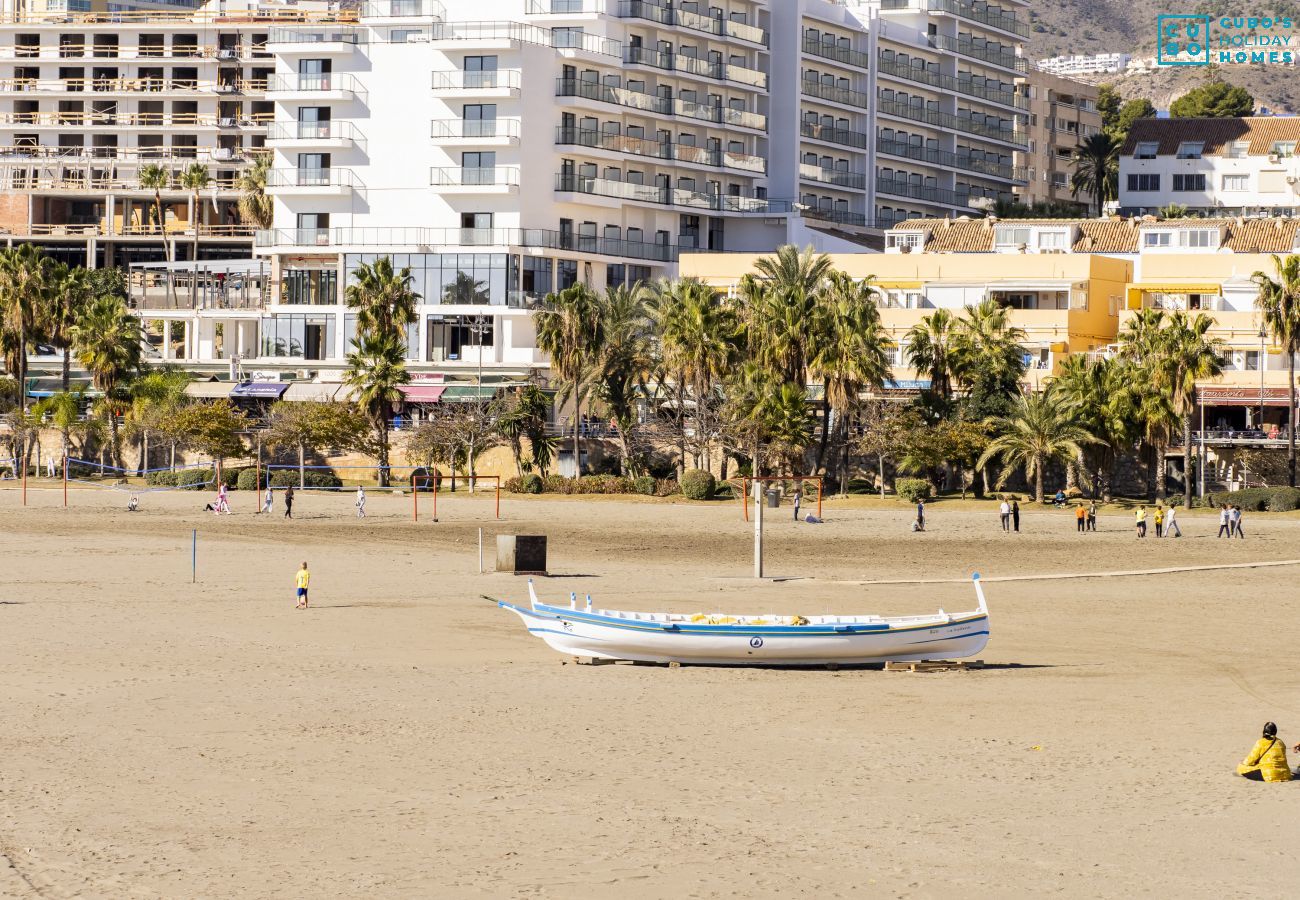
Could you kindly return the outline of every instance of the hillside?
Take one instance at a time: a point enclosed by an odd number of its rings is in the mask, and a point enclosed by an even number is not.
[[[1026,53],[1031,60],[1062,54],[1112,52],[1118,50],[1140,57],[1155,55],[1156,16],[1172,11],[1166,0],[1035,0],[1027,14],[1031,24]],[[1259,103],[1277,112],[1300,112],[1300,85],[1296,85],[1297,68],[1276,66],[1212,66],[1206,69],[1198,68],[1166,69],[1111,79],[1126,97],[1148,97],[1158,108],[1166,108],[1173,99],[1210,77],[1219,77],[1247,88]],[[1296,20],[1295,49],[1300,53],[1300,3],[1282,0],[1249,8],[1249,15],[1291,16]],[[1177,9],[1181,13],[1214,15],[1245,15],[1241,6],[1225,0],[1197,0]]]

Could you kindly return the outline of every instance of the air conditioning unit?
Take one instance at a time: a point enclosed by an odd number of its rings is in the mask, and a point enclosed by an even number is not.
[[[1269,154],[1268,161],[1275,164],[1279,162],[1279,158],[1278,154]]]

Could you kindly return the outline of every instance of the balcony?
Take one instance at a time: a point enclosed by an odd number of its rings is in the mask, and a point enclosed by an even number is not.
[[[363,19],[403,19],[416,18],[442,20],[446,17],[445,6],[438,0],[363,0],[360,9],[360,14]]]
[[[568,15],[604,13],[606,5],[605,0],[528,0],[525,11],[526,15]]]
[[[483,119],[475,120],[453,119],[440,119],[431,121],[431,137],[435,144],[446,146],[506,146],[518,143],[520,136],[520,121],[513,119]]]
[[[556,191],[577,193],[620,200],[627,200],[687,208],[737,213],[766,213],[770,211],[767,200],[757,198],[716,194],[686,189],[633,183],[573,174],[559,173],[556,177]]]
[[[869,106],[869,94],[833,85],[825,84],[805,77],[801,82],[801,91],[803,95],[827,102],[850,106],[866,110]]]
[[[704,148],[669,142],[663,142],[571,127],[558,126],[556,130],[556,144],[599,149],[617,153],[623,153],[663,160],[669,160],[719,168],[727,168],[755,174],[763,174],[766,170],[766,160],[760,156],[725,151],[720,148]]]
[[[805,180],[849,190],[865,190],[866,180],[865,174],[848,172],[837,169],[823,167],[802,162],[799,167],[799,177]]]
[[[867,145],[867,135],[863,133],[841,128],[808,122],[801,122],[800,131],[802,137],[859,149],[865,149]]]
[[[512,193],[517,191],[519,183],[519,166],[496,166],[488,168],[468,167],[433,167],[430,171],[430,185],[436,192],[444,194],[489,194]]]
[[[619,5],[618,17],[641,19],[661,25],[686,28],[717,37],[729,38],[767,47],[769,42],[767,31],[755,26],[722,18],[721,15],[711,16],[641,0],[622,0]]]
[[[1011,130],[993,127],[966,117],[956,116],[901,102],[882,98],[877,101],[877,114],[888,115],[930,125],[943,129],[959,131],[986,139],[1000,141],[1022,148],[1027,146],[1027,139],[1023,133]]]
[[[271,124],[267,133],[267,144],[278,149],[287,150],[330,149],[350,149],[354,147],[366,149],[367,141],[350,121],[318,121],[314,122],[279,122]]]
[[[317,247],[456,248],[460,247],[499,248],[522,247],[602,255],[667,263],[677,260],[678,248],[674,245],[579,235],[546,229],[336,228],[326,229],[276,229],[256,231],[255,246],[284,248]]]
[[[879,61],[879,73],[936,88],[945,91],[957,93],[988,102],[1021,110],[1028,110],[1028,101],[1009,84],[1005,90],[939,73],[921,67],[903,64],[882,55]]]
[[[602,84],[584,79],[571,79],[559,78],[557,82],[556,97],[576,97],[666,116],[678,116],[700,121],[765,132],[767,127],[766,115],[714,105],[666,98],[655,95]]]
[[[954,38],[942,35],[928,35],[927,40],[930,47],[959,54],[1001,68],[1023,74],[1027,71],[1026,61],[1014,53],[1001,49],[1001,45],[990,46],[964,37]]]
[[[299,101],[312,103],[333,101],[344,102],[364,97],[365,93],[353,75],[333,73],[314,74],[279,74],[269,77],[266,88],[266,99],[281,102]]]
[[[1028,23],[1020,20],[1011,12],[1002,12],[987,8],[979,9],[969,3],[959,2],[959,0],[926,0],[928,11],[946,13],[1002,31],[1026,39],[1030,33]]]
[[[870,69],[870,55],[864,52],[854,50],[805,36],[802,45],[802,49],[805,54],[836,62],[848,66],[865,70]]]
[[[340,168],[318,168],[314,169],[273,169],[267,175],[266,192],[271,195],[285,197],[309,196],[314,197],[346,197],[363,187],[350,169]]]
[[[642,65],[666,71],[673,71],[718,81],[724,81],[756,88],[765,91],[768,85],[768,76],[763,72],[719,61],[713,61],[641,46],[629,46],[624,49],[624,63]]]
[[[365,32],[351,29],[307,29],[272,27],[268,35],[268,45],[276,53],[282,55],[346,55],[355,52],[359,44],[367,43]]]
[[[876,179],[875,186],[877,194],[906,198],[943,206],[965,209],[969,208],[970,195],[936,187],[895,179]]]
[[[1027,183],[1027,169],[992,160],[982,159],[963,154],[958,154],[892,140],[880,139],[877,144],[877,151],[882,154],[919,161],[933,165],[956,169],[989,177],[1021,183]]]
[[[558,31],[518,22],[492,20],[445,22],[434,24],[433,43],[450,45],[437,49],[461,51],[467,48],[500,48],[512,44],[523,43],[549,47],[559,50],[581,51],[603,56],[620,57],[621,43],[594,34]]]
[[[503,98],[517,96],[520,90],[521,78],[520,69],[473,71],[436,71],[432,73],[432,90],[435,96],[451,98]]]

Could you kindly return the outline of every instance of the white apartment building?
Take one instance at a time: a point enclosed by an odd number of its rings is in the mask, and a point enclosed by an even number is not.
[[[1028,4],[1022,0],[1004,0],[1000,5],[967,3],[959,0],[873,0],[862,5],[869,11],[868,27],[877,69],[872,194],[875,220],[883,227],[908,218],[960,215],[999,200],[1012,200],[1014,190],[1027,184],[1025,170],[1015,164],[1014,155],[1029,145],[1024,129],[1028,106],[1014,82],[1027,71],[1020,49],[1029,27],[1021,16]]]
[[[1130,54],[1118,53],[1103,53],[1087,55],[1063,55],[1039,60],[1035,65],[1041,70],[1061,77],[1081,77],[1123,72],[1127,69],[1131,60]]]
[[[1300,159],[1295,156],[1300,139],[1300,117],[1245,117],[1226,119],[1142,119],[1135,122],[1121,151],[1119,171],[1119,206],[1122,212],[1137,214],[1153,213],[1171,204],[1186,207],[1191,214],[1203,216],[1240,216],[1297,215],[1300,211]]]

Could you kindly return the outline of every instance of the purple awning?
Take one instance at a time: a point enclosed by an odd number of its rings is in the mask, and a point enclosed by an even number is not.
[[[271,399],[279,399],[289,387],[289,382],[247,382],[236,385],[230,393],[230,398]]]

